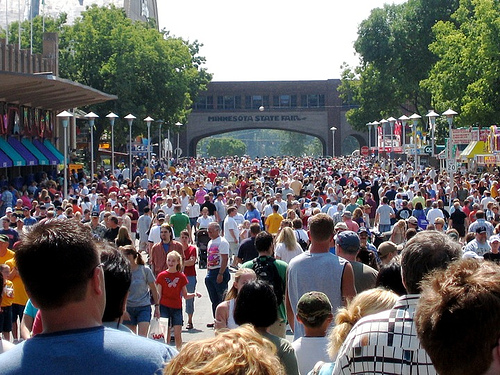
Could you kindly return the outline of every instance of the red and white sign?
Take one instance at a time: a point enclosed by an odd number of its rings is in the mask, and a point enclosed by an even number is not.
[[[464,128],[452,129],[452,142],[455,144],[468,144],[473,141],[486,141],[489,133],[489,129],[482,129],[480,130],[476,128],[472,128]]]
[[[369,154],[369,150],[368,146],[362,146],[361,149],[361,154],[364,156],[368,156]]]

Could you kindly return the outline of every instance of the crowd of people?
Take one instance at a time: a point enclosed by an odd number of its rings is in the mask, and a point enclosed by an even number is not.
[[[404,161],[378,163],[375,159],[351,156],[331,159],[303,157],[181,159],[168,168],[144,169],[138,160],[132,178],[118,170],[112,172],[101,170],[92,178],[73,172],[69,192],[61,192],[61,183],[42,174],[28,186],[3,185],[0,200],[0,272],[3,288],[0,312],[1,343],[0,368],[8,374],[26,373],[35,368],[40,373],[101,373],[105,371],[132,373],[181,373],[187,367],[194,374],[214,373],[214,365],[236,374],[346,374],[477,373],[477,366],[448,365],[456,347],[460,353],[477,332],[488,332],[484,349],[473,351],[485,374],[500,369],[500,321],[473,309],[477,304],[489,304],[487,311],[496,307],[495,289],[500,277],[500,211],[499,172],[448,174],[430,167],[417,170]],[[216,338],[182,345],[182,326],[194,330],[195,298],[203,296],[197,291],[197,270],[206,268],[205,284],[213,315],[206,318],[207,328],[214,328]],[[167,342],[172,329],[176,348],[146,339],[152,319],[168,319]],[[89,360],[74,371],[77,356]],[[478,285],[473,291],[466,287],[465,279]],[[236,353],[228,353],[227,341],[233,342]],[[462,280],[452,288],[443,280]],[[293,343],[286,340],[287,330],[293,331]],[[465,315],[447,313],[447,305]],[[258,347],[267,354],[257,359]],[[479,320],[465,329],[465,321]]]

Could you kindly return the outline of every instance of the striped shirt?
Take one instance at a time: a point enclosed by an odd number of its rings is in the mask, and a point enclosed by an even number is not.
[[[399,298],[394,307],[390,310],[362,318],[353,328],[339,351],[333,372],[333,374],[393,374],[432,375],[436,374],[430,358],[420,344],[413,319],[420,295],[407,295]]]

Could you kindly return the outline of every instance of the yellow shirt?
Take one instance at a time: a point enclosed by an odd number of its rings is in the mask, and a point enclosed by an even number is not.
[[[14,296],[12,295],[11,297],[7,296],[7,295],[5,291],[6,287],[8,288],[12,288],[13,290],[13,284],[10,280],[6,280],[4,285],[3,290],[2,300],[1,307],[4,307],[11,306],[13,302]]]
[[[7,249],[7,251],[5,255],[4,256],[0,256],[0,264],[6,264],[7,261],[14,258],[14,252],[11,250]]]
[[[20,305],[26,305],[28,298],[24,285],[18,273],[12,280],[11,279],[14,289],[14,298],[12,303]],[[11,268],[11,271],[17,268],[16,263],[14,257],[5,263]]]
[[[282,219],[283,221],[283,216],[278,213],[273,213],[266,218],[265,224],[268,228],[267,231],[272,234],[276,234],[278,232]]]

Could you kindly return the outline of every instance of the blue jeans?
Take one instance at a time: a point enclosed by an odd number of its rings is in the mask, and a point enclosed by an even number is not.
[[[223,277],[223,281],[219,284],[217,282],[217,277],[219,273],[220,269],[218,268],[216,269],[208,270],[207,275],[205,279],[205,283],[212,305],[212,310],[214,318],[216,308],[223,300],[224,294],[227,289],[230,278],[230,274],[228,268],[224,271]]]
[[[187,276],[188,282],[189,282],[186,286],[188,292],[190,293],[194,293],[195,291],[196,285],[197,283],[196,276]],[[194,313],[194,298],[192,299],[185,300],[186,305],[186,312],[189,316],[190,315]]]
[[[386,225],[384,224],[379,224],[378,227],[379,231],[381,234],[387,232],[391,231],[391,224]]]

